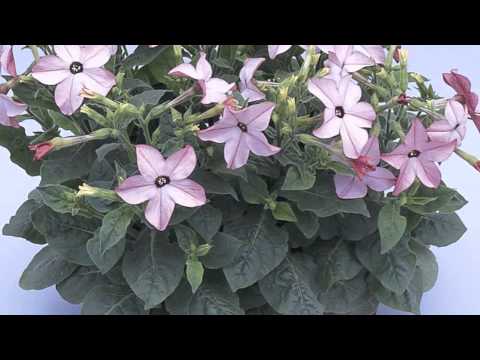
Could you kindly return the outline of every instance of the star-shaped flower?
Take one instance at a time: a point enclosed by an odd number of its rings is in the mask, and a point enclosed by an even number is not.
[[[395,168],[400,170],[393,194],[398,195],[412,185],[416,177],[426,186],[432,188],[437,188],[441,181],[441,174],[436,162],[441,162],[446,160],[452,153],[455,149],[457,144],[455,139],[448,143],[442,143],[435,141],[429,141],[427,133],[423,125],[417,117],[413,122],[409,131],[405,138],[404,143],[398,146],[395,150],[390,153],[381,155],[381,159],[385,161]]]
[[[244,63],[244,65],[240,71],[239,75],[240,79],[240,84],[239,86],[241,94],[243,98],[248,99],[248,102],[252,102],[265,99],[265,94],[258,89],[255,84],[254,75],[258,68],[265,60],[265,58],[247,58]]]
[[[362,150],[359,157],[351,162],[351,164],[356,174],[355,176],[335,175],[334,180],[337,196],[343,199],[353,199],[366,197],[368,187],[376,191],[384,191],[392,187],[395,183],[396,177],[388,170],[378,166],[380,159],[380,155],[379,142],[377,137],[371,137]]]
[[[454,100],[448,100],[445,110],[445,119],[434,121],[427,130],[427,134],[431,140],[439,142],[449,142],[456,140],[459,147],[466,134],[468,117],[462,104]]]
[[[268,141],[263,132],[268,127],[271,115],[274,108],[275,104],[271,102],[264,102],[262,103],[253,105],[238,111],[232,109],[228,107],[225,108],[222,118],[210,128],[201,131],[197,134],[201,140],[219,143],[225,143],[224,152],[224,156],[228,168],[234,169],[242,167],[247,163],[250,151],[259,156],[270,156],[275,154],[281,150],[281,149],[268,143]]]
[[[181,77],[186,77],[195,79],[202,90],[203,94],[203,97],[201,101],[202,104],[222,103],[228,98],[227,93],[235,87],[235,83],[228,83],[222,79],[212,77],[212,67],[206,59],[206,54],[201,51],[199,59],[195,67],[189,63],[184,63],[177,66],[170,70],[168,74],[172,76]]]
[[[1,73],[5,73],[11,76],[17,76],[15,60],[14,59],[12,46],[4,45],[0,45],[0,71]]]
[[[130,204],[138,204],[148,201],[145,213],[146,219],[159,231],[165,230],[171,218],[176,204],[188,207],[196,207],[207,203],[204,188],[197,183],[187,178],[194,170],[197,160],[196,155],[192,147],[188,145],[165,159],[157,149],[148,145],[136,145],[137,163],[140,175],[129,177],[115,189],[116,193],[126,202]]]
[[[320,99],[325,106],[323,124],[312,133],[319,138],[330,138],[340,134],[343,144],[343,149],[346,156],[353,159],[358,158],[363,148],[366,144],[368,140],[368,132],[363,128],[370,128],[376,117],[376,113],[371,105],[365,102],[360,102],[361,94],[361,90],[359,86],[353,82],[350,76],[345,76],[337,83],[335,80],[323,78],[314,78],[309,80],[308,85],[308,90],[314,95]]]
[[[55,101],[62,112],[67,115],[73,114],[81,105],[84,99],[79,93],[84,89],[88,89],[105,96],[115,84],[115,76],[110,72],[101,67],[111,58],[111,50],[109,46],[99,45],[90,45],[86,46],[72,45],[54,45],[56,55],[48,55],[41,58],[32,68],[32,76],[43,84],[50,85],[57,85],[55,92]]]
[[[14,127],[16,128],[20,127],[17,120],[16,121],[15,116],[22,114],[27,109],[27,105],[17,102],[13,100],[5,94],[0,94],[0,124],[6,126]]]

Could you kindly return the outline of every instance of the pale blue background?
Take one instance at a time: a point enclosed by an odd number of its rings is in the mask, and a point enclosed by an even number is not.
[[[441,166],[444,178],[448,185],[457,189],[469,200],[469,204],[459,212],[469,230],[460,241],[453,245],[445,248],[433,249],[437,257],[440,267],[439,279],[435,287],[424,296],[421,308],[423,314],[480,314],[480,264],[478,260],[480,252],[480,242],[477,235],[480,230],[480,193],[477,188],[480,181],[480,175],[455,155]],[[67,303],[61,299],[53,287],[42,291],[25,291],[19,288],[18,279],[34,254],[38,251],[40,247],[20,239],[0,235],[0,314],[79,314],[79,307]],[[443,96],[453,96],[453,91],[442,82],[441,74],[455,68],[470,77],[474,90],[480,93],[480,46],[405,46],[409,51],[410,69],[423,74],[430,78],[435,89]],[[0,192],[1,196],[0,225],[5,224],[27,197],[28,192],[38,185],[38,178],[31,178],[15,165],[10,162],[8,151],[0,147]],[[480,156],[480,135],[470,122],[467,137],[462,147],[466,150]],[[18,67],[21,72],[29,63],[30,55],[28,50],[16,51]],[[380,314],[394,314],[399,312],[383,307]],[[30,132],[34,129],[33,123],[23,123]]]

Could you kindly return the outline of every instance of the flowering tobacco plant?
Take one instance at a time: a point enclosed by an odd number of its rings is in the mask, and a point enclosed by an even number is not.
[[[82,306],[82,314],[374,314],[379,304],[418,314],[422,295],[436,284],[438,266],[430,246],[447,246],[460,239],[466,230],[456,212],[468,202],[442,180],[442,163],[457,155],[480,172],[480,161],[461,146],[471,120],[478,125],[477,98],[467,77],[456,71],[443,73],[444,80],[457,92],[453,98],[440,98],[422,75],[409,71],[407,50],[396,45],[140,45],[129,51],[125,45],[29,45],[17,50],[32,53],[32,64],[23,72],[15,67],[14,46],[0,46],[0,66],[6,81],[0,85],[0,144],[10,151],[12,161],[32,176],[40,176],[40,183],[2,230],[5,235],[16,236],[44,246],[27,267],[20,280],[20,287],[29,290],[55,286],[63,299]],[[42,130],[27,136],[23,120],[35,120]]]

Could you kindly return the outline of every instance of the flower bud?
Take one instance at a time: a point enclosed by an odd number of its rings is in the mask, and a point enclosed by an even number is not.
[[[94,187],[91,186],[85,183],[83,183],[83,184],[79,186],[79,190],[76,195],[77,198],[84,197],[90,197],[103,199],[113,201],[120,201],[120,200],[116,193],[112,190]]]
[[[468,163],[478,171],[480,172],[480,160],[474,156],[458,148],[454,151],[457,155]]]
[[[106,107],[112,110],[116,110],[118,108],[119,104],[116,102],[104,96],[89,89],[85,88],[84,88],[80,91],[80,95],[85,98],[90,99],[95,102],[105,106]]]
[[[80,108],[80,112],[86,115],[91,119],[95,121],[98,124],[103,127],[111,127],[110,121],[107,119],[102,115],[87,105],[84,105]]]

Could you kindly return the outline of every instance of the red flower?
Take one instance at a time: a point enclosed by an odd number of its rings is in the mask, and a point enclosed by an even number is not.
[[[34,160],[40,160],[44,158],[49,152],[51,152],[54,147],[54,145],[50,142],[45,142],[37,144],[28,146],[29,150],[33,151],[35,152],[34,156]]]

